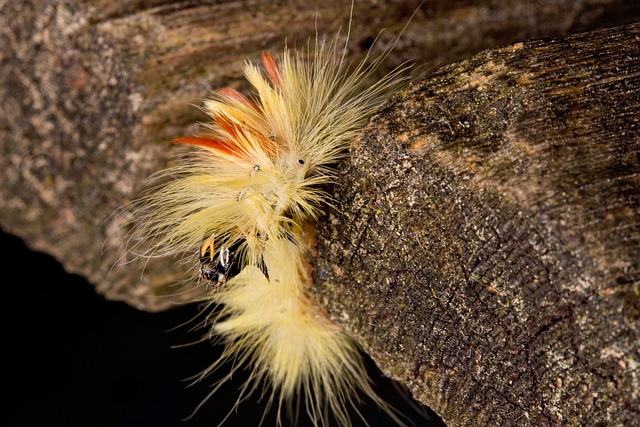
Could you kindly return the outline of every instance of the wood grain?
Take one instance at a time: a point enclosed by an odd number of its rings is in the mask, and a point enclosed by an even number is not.
[[[449,426],[543,426],[578,425],[640,426],[640,131],[640,23],[569,36],[514,44],[444,67],[394,98],[370,124],[356,144],[335,194],[339,204],[321,224],[316,273],[317,291],[336,320],[354,333],[386,374],[409,386],[415,397],[438,412]]]

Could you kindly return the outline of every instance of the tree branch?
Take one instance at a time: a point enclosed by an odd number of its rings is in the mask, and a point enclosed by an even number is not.
[[[146,264],[133,262],[113,269],[128,226],[110,215],[117,207],[137,197],[151,174],[163,168],[179,149],[168,142],[175,137],[194,134],[197,121],[206,119],[195,107],[213,89],[230,86],[243,90],[242,64],[246,59],[258,60],[261,49],[281,50],[287,36],[290,44],[301,44],[317,33],[332,36],[342,27],[343,36],[349,23],[350,0],[271,2],[253,0],[218,2],[177,2],[166,0],[140,0],[128,2],[62,0],[47,2],[33,0],[25,2],[0,2],[0,98],[0,137],[3,141],[0,162],[4,177],[0,191],[0,225],[5,231],[22,237],[30,247],[53,255],[71,272],[85,276],[109,299],[121,299],[144,310],[161,310],[181,300],[171,285],[183,278],[185,273],[174,268],[171,259]],[[541,2],[535,6],[524,0],[459,1],[446,6],[425,2],[380,72],[384,72],[409,59],[429,69],[499,43],[547,34],[559,34],[640,16],[635,0],[600,0],[577,4],[573,1]],[[355,2],[348,58],[359,61],[383,28],[372,55],[389,46],[420,2],[359,0]]]
[[[512,44],[444,67],[393,100],[376,119],[354,149],[337,194],[340,208],[320,227],[316,290],[336,319],[354,333],[387,374],[408,385],[416,397],[437,410],[450,425],[634,425],[638,418],[638,365],[639,273],[638,24],[567,37]],[[276,3],[264,2],[78,1],[0,2],[0,130],[1,146],[0,227],[23,238],[30,247],[53,254],[69,271],[86,276],[102,294],[146,310],[160,310],[183,300],[170,287],[185,276],[167,260],[150,262],[141,278],[141,262],[113,268],[128,226],[110,215],[117,207],[141,194],[148,176],[164,167],[177,150],[168,143],[173,137],[192,134],[203,117],[194,106],[213,89],[228,86],[245,89],[240,69],[245,59],[258,59],[260,49],[280,50],[288,34],[290,44],[303,43],[317,32],[331,35],[348,25],[349,1]],[[409,59],[429,70],[506,42],[591,29],[640,17],[636,0],[542,1],[488,1],[426,2],[399,42],[383,72]],[[373,56],[390,43],[419,3],[357,1],[348,56],[357,62],[385,26]]]
[[[320,227],[319,255],[316,261],[316,290],[336,320],[357,336],[384,373],[408,386],[416,398],[437,411],[449,426],[638,425],[640,418],[640,156],[640,23],[570,36],[515,44],[485,52],[441,69],[397,96],[375,117],[354,147],[336,193],[337,207]]]

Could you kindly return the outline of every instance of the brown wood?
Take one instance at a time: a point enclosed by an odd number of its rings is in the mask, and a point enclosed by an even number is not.
[[[55,255],[68,271],[88,277],[100,293],[147,310],[162,310],[180,299],[170,285],[183,278],[183,272],[175,270],[170,260],[148,264],[141,278],[142,263],[132,263],[112,269],[127,227],[110,215],[119,206],[136,197],[145,186],[147,177],[165,166],[179,148],[169,145],[172,138],[190,135],[197,130],[196,121],[205,119],[195,106],[212,90],[226,86],[247,89],[240,70],[245,59],[258,60],[261,49],[281,50],[286,37],[290,44],[303,43],[316,32],[331,35],[348,26],[350,0],[272,2],[268,1],[176,2],[163,0],[113,1],[33,1],[0,3],[0,99],[0,124],[2,184],[0,188],[0,228],[23,238],[30,247]],[[387,70],[406,60],[414,60],[418,74],[503,42],[550,34],[565,33],[640,16],[635,0],[603,0],[590,2],[509,0],[493,1],[424,2],[385,66]],[[383,28],[374,56],[399,33],[420,2],[357,0],[351,30],[350,58],[358,60]]]
[[[577,36],[516,44],[471,55],[507,42],[593,29],[639,18],[640,10],[636,0],[552,1],[464,1],[424,3],[381,72],[413,59],[417,75],[465,58],[432,74],[388,105],[355,149],[338,194],[344,209],[322,225],[317,272],[319,293],[336,319],[354,332],[386,373],[408,385],[416,397],[440,412],[449,425],[632,425],[638,418],[638,127],[638,27],[629,26]],[[162,310],[182,300],[173,285],[185,277],[168,259],[146,265],[134,262],[113,267],[129,224],[110,216],[117,207],[141,194],[148,176],[164,167],[180,149],[169,144],[171,138],[193,134],[203,117],[195,107],[211,90],[226,86],[246,90],[240,70],[245,59],[257,60],[262,49],[280,50],[287,36],[290,44],[303,43],[316,32],[332,35],[348,25],[349,1],[276,2],[256,1],[190,2],[146,1],[34,1],[0,3],[0,153],[0,228],[21,237],[30,247],[53,254],[68,271],[87,277],[101,294],[149,311]],[[350,59],[359,60],[383,27],[374,55],[389,44],[420,2],[358,0],[350,40]]]
[[[374,119],[354,147],[335,195],[338,205],[322,223],[316,270],[316,288],[334,318],[360,339],[364,347],[386,374],[409,386],[414,396],[438,412],[449,426],[549,426],[572,425],[640,426],[640,51],[639,23],[576,35],[515,44],[485,52],[441,69],[394,98]]]

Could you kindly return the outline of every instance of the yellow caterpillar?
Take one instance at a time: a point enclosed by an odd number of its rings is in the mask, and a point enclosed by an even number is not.
[[[346,48],[337,47],[337,39],[327,40],[317,38],[300,51],[285,49],[281,56],[263,52],[261,65],[245,63],[244,72],[255,93],[249,98],[232,89],[222,89],[204,103],[203,109],[211,119],[197,137],[178,138],[175,142],[196,147],[194,152],[181,163],[166,170],[162,176],[170,181],[134,203],[133,210],[138,220],[132,239],[152,241],[146,256],[185,256],[199,268],[199,277],[211,286],[210,303],[218,309],[210,311],[206,322],[211,325],[211,337],[224,343],[224,355],[209,368],[208,372],[233,359],[235,369],[250,366],[251,378],[242,389],[238,401],[266,383],[272,387],[268,406],[277,405],[279,424],[281,409],[289,409],[297,396],[306,396],[304,405],[315,425],[326,425],[330,416],[341,426],[350,426],[348,411],[360,393],[372,399],[400,424],[400,420],[372,389],[356,344],[316,306],[308,291],[312,279],[309,257],[313,249],[312,227],[330,196],[323,190],[335,180],[337,165],[367,120],[401,82],[406,80],[406,67],[399,67],[376,82],[369,81],[389,51],[369,63],[368,57],[351,69],[345,61]]]

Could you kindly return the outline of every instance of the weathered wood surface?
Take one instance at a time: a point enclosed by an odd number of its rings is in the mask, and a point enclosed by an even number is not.
[[[286,37],[291,44],[305,41],[316,32],[332,35],[349,24],[349,0],[272,2],[266,1],[181,2],[157,0],[123,2],[99,1],[34,1],[0,1],[0,124],[2,184],[0,188],[0,228],[23,238],[30,247],[55,255],[68,271],[85,276],[108,298],[121,299],[146,310],[161,310],[179,299],[175,295],[154,297],[175,291],[166,287],[184,276],[167,261],[149,263],[141,279],[142,263],[132,263],[112,269],[127,226],[109,216],[120,205],[136,197],[144,187],[148,176],[164,167],[179,150],[168,143],[174,137],[193,134],[196,121],[204,118],[195,106],[212,90],[226,86],[246,89],[240,70],[245,59],[258,59],[261,49],[281,50]],[[628,19],[639,11],[633,0],[619,0],[534,2],[518,0],[424,3],[386,64],[387,69],[411,58],[424,71],[504,42],[550,34],[565,33]],[[361,57],[379,32],[386,27],[373,54],[386,46],[405,24],[420,2],[357,0],[351,31],[350,57],[356,60]]]
[[[440,70],[395,100],[374,123],[355,151],[337,195],[344,205],[340,219],[324,223],[317,262],[318,290],[337,320],[353,331],[386,372],[409,386],[416,397],[436,409],[450,425],[550,425],[573,424],[632,425],[638,414],[638,91],[638,29],[636,25],[574,38],[526,43],[489,51]],[[31,247],[54,255],[68,271],[86,276],[106,298],[121,299],[144,310],[161,310],[180,300],[169,287],[184,276],[166,260],[151,262],[141,278],[141,262],[112,268],[127,227],[110,216],[117,207],[140,194],[149,175],[165,166],[177,149],[167,143],[174,137],[192,133],[201,115],[193,106],[212,89],[228,86],[245,89],[240,70],[244,59],[257,59],[261,49],[281,50],[284,40],[304,41],[315,32],[333,34],[348,23],[349,2],[266,2],[70,1],[0,2],[0,169],[0,228],[23,238]],[[640,17],[637,1],[491,1],[425,2],[389,59],[388,69],[410,58],[427,71],[505,42],[591,29]],[[350,56],[357,61],[383,27],[379,48],[387,46],[420,2],[358,1],[352,27]]]
[[[386,374],[409,386],[414,396],[438,412],[449,426],[639,426],[640,418],[640,23],[561,38],[514,44],[444,67],[396,97],[374,119],[356,144],[335,194],[338,207],[321,225],[319,255],[316,264],[317,289],[333,316],[357,337]]]

